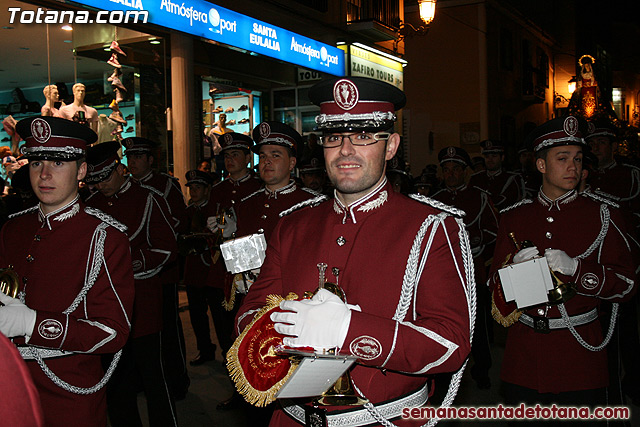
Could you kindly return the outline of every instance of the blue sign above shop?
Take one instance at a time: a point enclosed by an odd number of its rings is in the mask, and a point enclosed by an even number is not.
[[[344,52],[336,47],[320,42],[202,0],[191,0],[176,2],[164,0],[81,0],[75,2],[103,10],[131,10],[148,11],[148,23],[180,31],[271,57],[307,68],[339,76],[345,76]]]

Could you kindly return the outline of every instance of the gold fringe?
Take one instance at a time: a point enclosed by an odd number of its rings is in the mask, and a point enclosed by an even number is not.
[[[297,300],[298,296],[294,293],[290,293],[284,298],[278,295],[269,295],[266,299],[266,305],[257,312],[253,319],[245,328],[235,341],[227,353],[227,367],[238,392],[244,397],[246,401],[255,406],[264,407],[275,400],[275,396],[280,389],[296,369],[299,362],[291,360],[291,365],[286,375],[269,389],[265,391],[256,389],[250,384],[245,375],[239,360],[238,353],[239,346],[250,330],[253,325],[267,312],[273,308],[278,306],[283,300]]]
[[[227,302],[226,298],[224,298],[221,304],[226,311],[232,311],[234,307],[235,304],[237,287],[236,281],[236,277],[242,274],[237,274],[232,281],[232,282],[229,299]]]
[[[492,306],[491,313],[493,318],[500,324],[505,327],[509,327],[518,321],[522,313],[522,310],[516,309],[507,316],[503,316],[502,314],[495,304],[494,296],[492,293]]]

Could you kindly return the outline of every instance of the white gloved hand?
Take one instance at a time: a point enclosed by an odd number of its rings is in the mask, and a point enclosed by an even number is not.
[[[225,212],[224,216],[225,224],[218,224],[219,228],[223,230],[223,238],[230,238],[237,230],[237,222],[234,213],[229,214]]]
[[[217,221],[217,217],[215,216],[211,216],[207,218],[206,223],[206,227],[213,233],[214,233],[219,230],[219,225]]]
[[[546,249],[544,254],[547,260],[549,266],[552,270],[568,276],[573,276],[577,270],[578,264],[578,260],[569,256],[567,253],[561,250],[553,249]]]
[[[325,289],[320,289],[313,298],[300,301],[282,301],[279,308],[288,311],[271,313],[271,319],[275,322],[275,329],[278,333],[289,336],[283,339],[283,345],[293,347],[312,347],[317,350],[328,349],[342,347],[348,331],[351,317],[351,308],[359,310],[359,307],[349,306],[336,295]]]
[[[0,307],[0,330],[6,337],[14,337],[25,336],[28,338],[32,335],[36,320],[36,311],[29,308],[19,300],[8,296],[0,291],[0,302],[5,305]]]
[[[532,247],[530,247],[522,249],[515,254],[513,258],[513,262],[516,263],[527,261],[534,258],[534,257],[539,256],[539,252],[536,246]]]

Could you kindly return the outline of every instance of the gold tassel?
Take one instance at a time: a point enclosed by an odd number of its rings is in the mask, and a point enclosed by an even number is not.
[[[509,327],[518,321],[523,311],[516,309],[507,316],[503,316],[502,314],[495,304],[494,296],[492,293],[492,306],[491,313],[493,318],[500,324],[505,327]]]

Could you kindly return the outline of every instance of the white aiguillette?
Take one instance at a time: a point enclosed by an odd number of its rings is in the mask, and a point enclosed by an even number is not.
[[[264,261],[267,244],[265,239],[264,234],[253,234],[224,242],[220,246],[221,253],[225,261],[225,265],[228,271],[235,274],[255,269],[260,268]]]
[[[278,355],[300,358],[301,360],[298,366],[276,395],[277,399],[286,398],[292,398],[313,397],[320,396],[332,386],[353,364],[358,358],[354,356],[350,356],[329,354],[315,353],[311,351],[303,351],[279,346],[275,350]]]
[[[499,273],[506,302],[515,301],[519,309],[548,302],[548,293],[553,287],[553,283],[546,257],[539,257],[523,262],[509,265],[503,268],[499,269]]]

